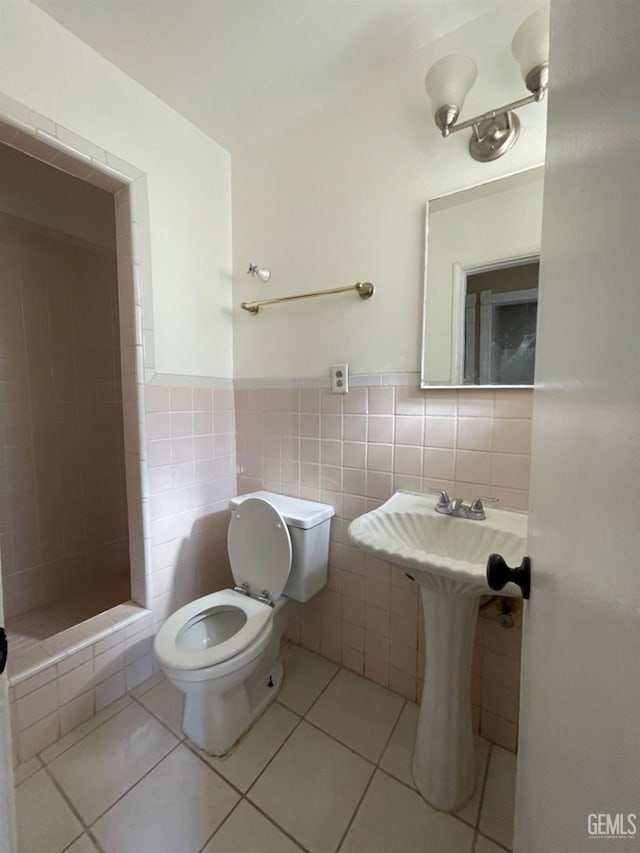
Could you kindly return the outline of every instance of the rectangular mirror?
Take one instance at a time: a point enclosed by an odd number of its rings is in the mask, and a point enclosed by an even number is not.
[[[538,277],[542,210],[543,166],[431,200],[427,204],[427,229],[423,321],[421,387],[446,386],[531,386],[534,375]]]

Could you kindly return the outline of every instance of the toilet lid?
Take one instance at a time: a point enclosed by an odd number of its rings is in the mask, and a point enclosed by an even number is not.
[[[232,573],[237,586],[248,583],[252,595],[257,596],[266,591],[274,602],[282,594],[290,572],[292,552],[290,535],[283,517],[275,507],[262,498],[249,498],[233,510],[227,537],[228,551]]]

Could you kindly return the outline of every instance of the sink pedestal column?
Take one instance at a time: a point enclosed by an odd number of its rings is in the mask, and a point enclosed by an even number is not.
[[[418,789],[425,800],[439,810],[455,811],[463,807],[472,796],[475,788],[474,745],[471,712],[471,673],[474,637],[479,605],[477,593],[468,596],[457,594],[452,590],[436,590],[428,584],[420,584],[425,624],[426,669],[413,764],[413,777]]]

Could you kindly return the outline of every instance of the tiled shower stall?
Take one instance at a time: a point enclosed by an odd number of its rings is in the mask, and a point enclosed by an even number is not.
[[[38,616],[22,615],[44,606],[65,601],[65,609],[94,607],[94,613],[129,599],[129,555],[125,478],[117,280],[115,254],[94,246],[84,245],[64,234],[6,218],[0,222],[0,336],[2,340],[2,430],[0,434],[1,482],[0,536],[5,613],[16,636],[29,634],[45,637],[56,625]]]

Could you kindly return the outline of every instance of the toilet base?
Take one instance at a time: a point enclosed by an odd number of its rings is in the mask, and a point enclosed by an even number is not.
[[[286,626],[287,616],[286,599],[279,599],[274,610],[273,632],[268,645],[256,661],[253,669],[235,672],[210,682],[201,682],[197,687],[194,683],[186,693],[182,730],[196,745],[208,753],[217,756],[223,756],[277,697],[283,680],[283,666],[279,660],[280,642]]]
[[[210,754],[218,756],[224,755],[277,697],[283,680],[283,666],[279,661],[275,661],[268,667],[260,667],[251,675],[247,681],[232,688],[222,695],[200,694],[187,694],[186,698],[182,728],[186,735],[199,747]]]

